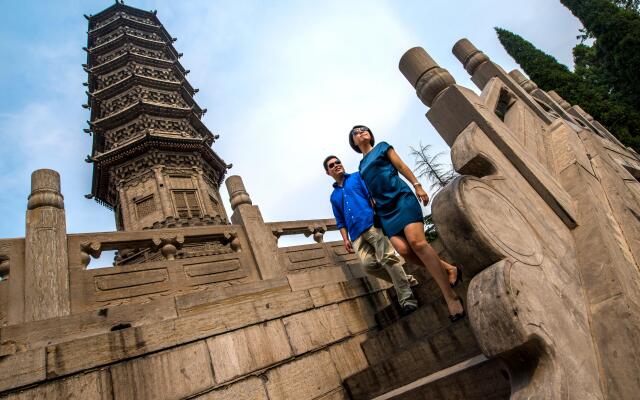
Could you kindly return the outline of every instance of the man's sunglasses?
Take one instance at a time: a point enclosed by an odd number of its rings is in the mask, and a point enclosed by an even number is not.
[[[365,127],[357,127],[352,130],[351,133],[352,136],[356,135],[360,133],[369,131],[369,129]]]
[[[332,162],[327,165],[328,169],[333,169],[335,166],[340,165],[341,165],[341,161],[339,160],[334,161],[336,162]]]

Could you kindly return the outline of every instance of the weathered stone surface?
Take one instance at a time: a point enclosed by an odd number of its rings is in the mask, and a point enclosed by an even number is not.
[[[317,400],[349,400],[349,398],[345,390],[341,388],[337,390],[317,398]]]
[[[199,396],[195,397],[195,399],[202,400],[269,400],[262,379],[257,377],[251,377],[246,379],[229,385],[223,388],[214,390]]]
[[[353,400],[361,400],[370,399],[440,370],[451,366],[480,354],[480,350],[476,342],[472,331],[467,321],[460,321],[449,326],[445,329],[436,330],[418,340],[404,350],[399,350],[394,354],[375,364],[345,379],[344,384]]]
[[[0,392],[6,390],[16,388],[25,385],[44,380],[45,376],[45,352],[43,348],[24,352],[18,352],[14,354],[0,357]]]
[[[319,351],[274,369],[267,372],[267,379],[266,386],[270,400],[313,399],[337,389],[341,383],[340,377],[334,365],[328,352],[324,351]]]
[[[228,331],[308,309],[314,307],[308,292],[295,292],[279,295],[275,294],[262,296],[253,301],[213,306],[202,312],[146,326],[131,328],[62,343],[47,348],[47,375],[51,377],[62,375],[136,356],[222,333]]]
[[[263,368],[286,359],[293,355],[282,320],[275,320],[266,323],[255,325],[211,338],[207,340],[207,345],[210,352],[216,383],[220,384],[253,371]]]
[[[28,348],[36,348],[84,337],[105,333],[116,327],[125,325],[134,326],[141,326],[177,317],[173,299],[160,299],[146,304],[137,304],[108,308],[96,311],[80,313],[64,317],[8,326],[0,328],[0,342],[12,341]]]
[[[92,372],[58,380],[35,387],[14,393],[2,398],[8,400],[109,400],[113,399],[111,380],[108,371],[103,370]]]
[[[402,394],[392,397],[395,400],[443,400],[454,399],[477,400],[505,400],[510,398],[511,391],[508,377],[499,362],[491,361],[446,376]]]
[[[323,267],[302,272],[290,273],[286,276],[293,291],[306,290],[311,288],[351,280],[353,277],[349,270],[343,267]]]
[[[374,315],[375,309],[372,300],[365,297],[361,297],[343,302],[342,301],[339,305],[340,310],[347,323],[348,329],[353,335],[367,330],[376,326]]]
[[[381,290],[391,287],[390,284],[372,277],[366,278],[353,279],[345,282],[339,282],[335,284],[329,284],[319,287],[314,287],[309,289],[310,294],[316,307],[338,302],[367,294],[374,290]]]
[[[238,296],[243,296],[254,295],[265,292],[280,292],[291,291],[286,278],[277,278],[279,279],[264,280],[237,285],[222,287],[215,290],[205,290],[176,296],[175,299],[176,306],[180,315],[184,315],[190,311],[200,307],[206,307],[219,302],[229,299],[233,299],[233,301],[238,301],[243,300]]]
[[[113,385],[114,399],[180,399],[204,390],[214,385],[213,373],[207,347],[204,342],[200,341],[193,344],[180,347],[112,366],[110,369]]]
[[[349,335],[349,330],[338,306],[335,304],[286,317],[282,320],[291,344],[294,354],[299,355],[309,351],[341,339]]]
[[[343,380],[350,376],[363,370],[369,366],[369,364],[361,348],[362,343],[367,339],[367,335],[359,335],[328,348],[328,350],[335,365],[340,375]]]
[[[24,312],[24,321],[33,321],[67,315],[70,313],[69,295],[69,280],[65,215],[62,197],[60,190],[60,177],[56,171],[43,169],[35,171],[32,175],[32,184],[27,213],[27,218],[25,242],[25,264],[24,285],[25,289]]]

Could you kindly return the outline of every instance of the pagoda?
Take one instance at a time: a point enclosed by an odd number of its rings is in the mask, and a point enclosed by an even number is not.
[[[144,11],[118,2],[95,15],[87,16],[88,24],[87,63],[83,66],[88,75],[87,87],[88,103],[82,106],[91,109],[89,127],[85,131],[93,136],[92,154],[85,160],[93,164],[93,176],[91,194],[87,195],[114,211],[117,229],[122,231],[206,225],[228,224],[228,219],[219,194],[219,187],[229,167],[211,148],[217,136],[212,134],[201,120],[206,111],[197,104],[194,97],[198,90],[193,88],[185,78],[188,73],[178,60],[183,55],[177,52],[173,45],[176,40],[166,30],[156,16],[156,11]]]

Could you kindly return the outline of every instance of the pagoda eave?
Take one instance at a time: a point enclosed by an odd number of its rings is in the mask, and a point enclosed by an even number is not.
[[[125,15],[120,15],[118,18],[114,19],[108,23],[97,28],[93,29],[88,32],[89,42],[96,37],[104,34],[104,31],[109,31],[124,26],[126,26],[143,30],[150,32],[159,33],[166,37],[170,42],[171,38],[166,30],[160,25],[151,24],[129,18]]]
[[[138,115],[143,113],[160,116],[173,117],[189,117],[191,113],[198,117],[201,115],[195,112],[194,108],[190,107],[178,107],[159,103],[155,103],[139,101],[130,106],[101,119],[96,119],[92,124],[102,130],[108,130],[124,124],[131,121]]]
[[[151,134],[146,135],[133,142],[121,147],[95,157],[94,166],[92,188],[92,193],[95,198],[109,207],[114,208],[113,200],[108,198],[109,176],[109,170],[111,166],[116,165],[125,160],[130,160],[154,150],[182,152],[196,152],[210,165],[220,172],[216,184],[220,186],[226,174],[227,164],[202,139],[179,139],[169,138]]]
[[[108,19],[114,14],[118,12],[124,12],[128,14],[142,18],[149,18],[155,23],[160,25],[161,24],[154,12],[138,9],[124,4],[116,3],[96,14],[91,15],[89,18],[90,30],[95,29],[95,24]]]
[[[133,73],[125,78],[103,89],[90,93],[89,98],[92,101],[101,101],[106,98],[120,94],[128,90],[137,85],[142,85],[146,87],[168,90],[174,90],[182,92],[182,96],[187,103],[195,106],[198,112],[200,108],[195,102],[193,98],[194,92],[193,88],[188,84],[186,80],[180,81],[171,81],[149,77]]]
[[[101,74],[116,69],[125,65],[129,62],[134,61],[144,65],[154,66],[164,68],[177,68],[183,76],[186,70],[177,59],[173,60],[165,60],[139,54],[128,51],[127,52],[101,64],[94,66],[87,71],[92,74]]]
[[[173,59],[178,59],[178,53],[175,49],[172,44],[166,42],[149,39],[125,32],[109,41],[88,49],[88,53],[93,66],[94,62],[93,57],[99,55],[103,54],[121,47],[125,44],[130,43],[157,50],[163,50],[167,49],[171,54]]]

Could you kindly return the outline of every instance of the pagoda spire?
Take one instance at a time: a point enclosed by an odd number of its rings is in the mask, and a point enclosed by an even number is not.
[[[154,12],[145,11],[125,5],[123,1],[117,1],[112,6],[88,18],[87,63],[82,66],[88,72],[87,89],[88,102],[82,106],[89,109],[91,114],[86,132],[92,134],[93,148],[85,160],[93,165],[93,182],[90,197],[115,211],[117,230],[126,230],[228,223],[226,213],[220,199],[219,188],[228,166],[210,147],[218,136],[211,133],[201,120],[206,110],[201,108],[194,99],[196,91],[186,79],[187,70],[178,62],[181,55],[173,46],[175,39],[166,31]]]

